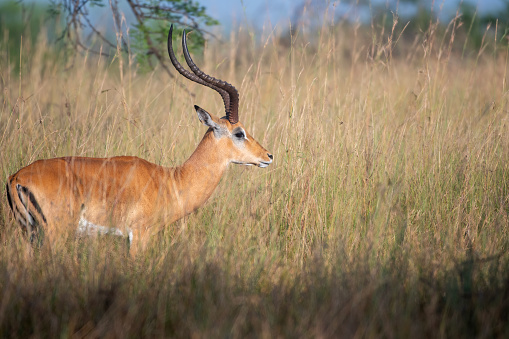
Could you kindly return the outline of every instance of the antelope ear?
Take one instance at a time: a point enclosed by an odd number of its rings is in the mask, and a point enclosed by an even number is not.
[[[209,113],[203,109],[196,105],[193,107],[196,109],[198,116],[199,120],[205,125],[216,130],[220,129],[220,125],[216,122],[217,118],[216,118]]]

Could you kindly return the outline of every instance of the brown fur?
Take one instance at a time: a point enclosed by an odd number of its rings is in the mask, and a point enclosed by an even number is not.
[[[226,120],[209,115],[211,121],[208,130],[192,155],[183,165],[173,168],[162,167],[136,157],[126,156],[107,158],[65,157],[37,161],[23,168],[9,177],[7,184],[7,193],[12,205],[13,214],[22,227],[26,227],[21,220],[27,212],[35,219],[37,226],[44,229],[45,241],[53,242],[58,235],[63,232],[75,231],[81,217],[96,225],[115,227],[125,232],[129,228],[133,233],[133,252],[164,225],[168,225],[199,208],[208,200],[216,187],[230,162],[258,165],[271,163],[272,156],[246,132],[247,139],[240,148],[233,142],[231,134],[233,126]],[[25,206],[16,191],[21,187],[32,194],[36,204],[29,203]],[[224,136],[217,138],[213,129],[222,131]],[[243,127],[241,123],[236,123],[234,127]]]

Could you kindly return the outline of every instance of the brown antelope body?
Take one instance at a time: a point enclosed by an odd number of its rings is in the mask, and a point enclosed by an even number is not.
[[[8,178],[7,189],[8,202],[16,220],[33,243],[44,233],[44,242],[52,242],[61,232],[100,233],[111,233],[128,238],[134,253],[136,247],[145,243],[150,236],[160,230],[160,225],[167,225],[192,212],[204,204],[213,192],[230,163],[267,167],[272,161],[272,156],[249,134],[238,120],[238,93],[232,85],[209,76],[200,71],[190,58],[187,48],[185,30],[182,41],[186,61],[193,73],[184,69],[175,58],[172,46],[172,28],[168,40],[168,49],[171,61],[177,70],[189,79],[212,88],[221,94],[225,105],[226,117],[220,119],[195,105],[199,120],[209,128],[195,151],[183,165],[173,168],[162,167],[136,157],[126,156],[107,158],[68,157],[39,160],[23,168]]]

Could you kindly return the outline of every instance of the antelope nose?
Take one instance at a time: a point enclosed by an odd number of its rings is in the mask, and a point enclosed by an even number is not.
[[[268,153],[267,152],[268,157],[272,160],[273,160],[273,155]]]

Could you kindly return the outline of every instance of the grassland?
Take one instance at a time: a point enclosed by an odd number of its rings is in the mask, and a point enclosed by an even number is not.
[[[222,43],[213,41],[197,59],[203,69],[236,85],[241,94],[240,118],[249,130],[274,156],[274,163],[266,169],[231,166],[210,201],[196,213],[166,228],[145,253],[132,259],[121,241],[106,238],[72,239],[48,251],[30,249],[9,214],[5,196],[0,201],[0,336],[21,337],[161,337],[337,337],[505,337],[509,336],[509,117],[507,78],[508,51],[487,37],[481,51],[463,51],[464,40],[428,31],[407,42],[394,36],[338,26],[307,35],[302,32],[283,40],[267,34],[252,39],[238,32]],[[192,152],[205,130],[194,114],[193,103],[219,115],[223,111],[221,99],[214,91],[182,81],[197,96],[191,97],[179,84],[159,69],[148,74],[138,71],[132,57],[111,60],[81,53],[63,62],[44,41],[22,47],[20,71],[5,57],[0,58],[2,101],[0,116],[0,169],[3,179],[36,159],[68,155],[95,156],[135,155],[161,165],[172,166],[182,163]]]

